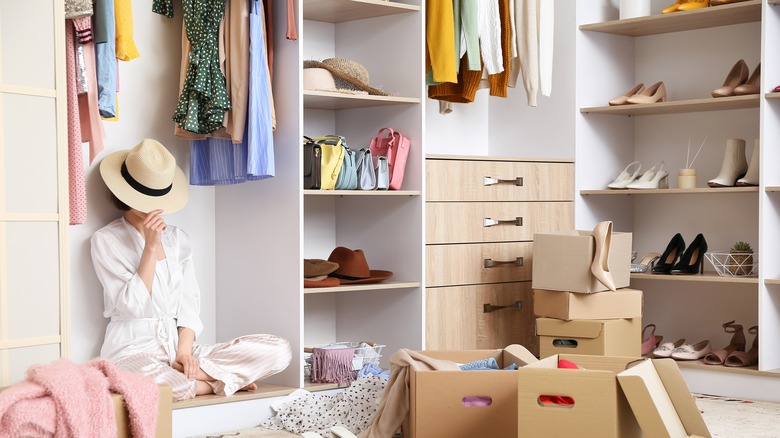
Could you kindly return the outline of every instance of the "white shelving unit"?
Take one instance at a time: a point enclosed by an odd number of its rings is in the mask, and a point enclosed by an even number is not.
[[[276,177],[264,184],[217,189],[219,241],[233,251],[218,255],[220,294],[217,298],[219,337],[227,337],[262,329],[288,337],[293,345],[294,357],[290,368],[269,382],[295,388],[330,389],[334,385],[311,385],[303,380],[303,346],[340,341],[373,341],[386,345],[385,351],[423,347],[423,152],[423,16],[419,3],[367,0],[301,0],[298,13],[299,41],[276,44],[274,56],[275,99],[278,123],[274,140],[283,147],[277,147]],[[389,126],[406,134],[412,144],[401,191],[319,191],[302,189],[301,137],[337,134],[345,136],[351,149],[365,148],[381,128]],[[321,288],[303,288],[303,258],[326,259],[337,246],[363,250],[370,268],[393,271],[392,278],[380,283]],[[388,97],[302,90],[303,60],[343,57],[360,63],[367,69],[371,86],[388,91]],[[246,272],[271,273],[261,280]],[[245,248],[242,254],[235,254],[235,248]]]
[[[780,95],[771,92],[780,82],[780,53],[773,46],[780,38],[780,8],[777,1],[751,0],[694,11],[617,20],[616,12],[577,3],[577,67],[576,106],[580,109],[576,121],[575,221],[578,228],[587,229],[602,220],[614,220],[616,230],[633,232],[638,256],[651,251],[662,252],[673,235],[679,231],[689,244],[697,233],[705,234],[710,251],[726,250],[738,239],[752,242],[761,268],[757,277],[719,277],[705,260],[705,275],[675,276],[632,274],[632,287],[645,291],[644,324],[655,323],[668,341],[684,337],[691,342],[710,338],[714,348],[723,348],[730,339],[720,324],[733,319],[744,325],[749,349],[754,337],[746,333],[749,326],[760,325],[759,366],[736,368],[679,362],[693,391],[776,400],[780,382],[780,272],[780,194],[780,173],[772,163],[780,161]],[[755,138],[761,140],[761,183],[759,187],[711,189],[705,183],[718,174],[727,138],[745,138],[749,161]],[[605,187],[629,161],[642,161],[644,169],[663,159],[669,172],[670,189],[615,191]],[[712,99],[709,91],[720,86],[734,62],[744,58],[752,71],[761,62],[761,94]],[[607,101],[642,81],[648,85],[663,79],[668,91],[668,100],[660,103],[609,107]],[[705,137],[707,142],[694,166],[698,173],[697,189],[676,189],[677,170],[684,167],[689,140],[693,153]]]

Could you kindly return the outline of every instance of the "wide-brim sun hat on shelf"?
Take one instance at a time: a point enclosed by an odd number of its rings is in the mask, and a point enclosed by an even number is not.
[[[188,181],[182,169],[177,166],[175,158],[161,143],[152,139],[144,139],[132,149],[115,152],[105,157],[100,164],[100,173],[109,190],[122,202],[133,209],[146,213],[159,209],[168,214],[178,211],[186,205],[188,198]]]
[[[338,269],[329,274],[329,276],[338,278],[341,284],[354,284],[375,283],[380,282],[389,278],[394,274],[391,271],[370,269],[364,253],[361,249],[354,250],[344,247],[338,247],[333,250],[328,259],[328,261],[340,264]]]
[[[338,269],[339,265],[336,263],[321,259],[304,259],[304,287],[332,287],[339,286],[340,282],[338,278],[327,276],[331,273]]]
[[[344,58],[329,58],[322,61],[312,60],[305,60],[303,64],[303,86],[305,90],[316,91],[325,91],[352,94],[364,94],[385,96],[389,95],[382,90],[369,85],[369,75],[367,69],[355,61]]]

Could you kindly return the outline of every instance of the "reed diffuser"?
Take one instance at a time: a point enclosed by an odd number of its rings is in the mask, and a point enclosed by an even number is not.
[[[686,167],[679,170],[678,179],[678,188],[685,189],[692,189],[696,188],[696,170],[693,166],[694,162],[709,136],[705,137],[692,159],[690,158],[691,142],[690,135],[689,137],[686,160]]]

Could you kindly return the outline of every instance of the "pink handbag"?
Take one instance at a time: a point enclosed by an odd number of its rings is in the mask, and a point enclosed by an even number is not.
[[[374,157],[383,156],[387,157],[390,180],[389,188],[392,190],[400,190],[402,185],[405,172],[405,168],[410,148],[410,140],[402,134],[390,128],[385,127],[379,130],[378,135],[371,140],[369,149]]]

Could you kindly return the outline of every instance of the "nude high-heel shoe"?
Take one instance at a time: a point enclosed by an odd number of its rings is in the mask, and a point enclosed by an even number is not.
[[[604,221],[597,224],[594,228],[592,233],[595,240],[595,252],[593,260],[591,264],[591,272],[595,278],[611,291],[615,291],[616,289],[611,273],[609,269],[608,260],[611,242],[613,223],[610,221]]]
[[[722,86],[712,91],[711,95],[716,98],[721,97],[734,96],[734,88],[735,88],[745,83],[748,79],[749,70],[747,65],[744,60],[740,59],[732,68],[726,78]]]
[[[661,102],[666,102],[666,89],[663,82],[659,81],[646,89],[642,92],[629,97],[626,102],[630,104],[645,104]]]
[[[761,64],[759,63],[748,79],[745,83],[734,88],[734,95],[744,95],[759,94],[760,90],[760,78]]]
[[[752,155],[748,170],[744,177],[737,180],[736,185],[741,187],[746,186],[759,186],[759,152],[760,140],[755,138],[754,144],[754,148],[752,152]]]
[[[608,102],[610,106],[616,106],[623,105],[627,104],[627,101],[630,97],[642,92],[645,90],[644,83],[639,83],[627,91],[622,95],[612,99]]]
[[[721,349],[713,349],[708,355],[704,357],[703,362],[709,365],[722,365],[730,354],[735,351],[744,351],[746,346],[746,339],[744,333],[743,326],[740,324],[735,324],[735,319],[722,325],[726,333],[733,333],[733,335],[729,345]]]
[[[734,138],[728,139],[725,152],[724,159],[720,172],[717,177],[708,181],[708,187],[731,187],[735,185],[736,181],[746,175],[748,168],[745,152],[745,139]]]

